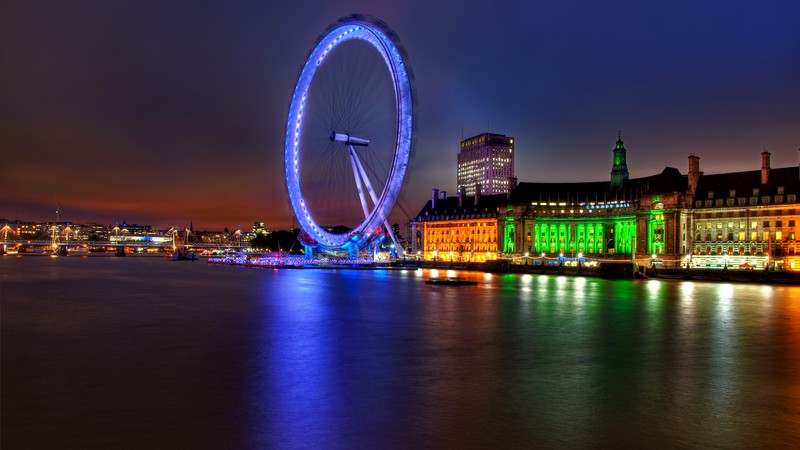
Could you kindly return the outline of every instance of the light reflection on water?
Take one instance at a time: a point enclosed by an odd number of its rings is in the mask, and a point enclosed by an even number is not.
[[[11,447],[138,448],[169,445],[226,448],[456,448],[515,447],[574,448],[598,447],[761,448],[788,447],[800,439],[800,287],[692,282],[616,280],[540,275],[497,275],[437,270],[408,272],[380,271],[256,270],[131,258],[127,260],[30,258],[2,259],[3,440]],[[453,275],[479,281],[479,286],[427,286],[424,279]]]

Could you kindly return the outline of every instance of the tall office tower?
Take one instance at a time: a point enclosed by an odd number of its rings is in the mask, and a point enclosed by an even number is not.
[[[458,190],[468,196],[481,195],[504,194],[514,187],[511,180],[514,176],[514,138],[503,135],[484,133],[461,141],[461,148],[457,158],[458,166],[457,178]]]

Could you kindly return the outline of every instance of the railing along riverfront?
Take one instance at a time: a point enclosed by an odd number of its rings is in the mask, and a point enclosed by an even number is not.
[[[25,247],[52,247],[53,245],[73,247],[87,247],[91,248],[114,247],[122,246],[132,248],[167,248],[172,249],[174,245],[161,242],[145,241],[93,241],[71,240],[62,240],[54,243],[53,240],[0,240],[0,245],[8,247],[20,246]],[[210,249],[233,250],[240,250],[248,249],[250,245],[223,243],[189,243],[180,247],[187,247],[191,249]]]

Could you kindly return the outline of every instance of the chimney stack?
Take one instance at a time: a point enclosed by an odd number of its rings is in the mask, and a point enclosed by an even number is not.
[[[761,154],[762,158],[761,177],[761,184],[764,185],[768,183],[770,170],[770,153],[765,150]]]
[[[475,188],[475,198],[474,202],[476,207],[477,207],[481,194],[481,185],[480,183],[476,183]]]
[[[465,195],[465,187],[461,186],[457,194],[458,200],[458,204],[459,208],[463,208],[463,199]]]
[[[513,176],[508,178],[508,196],[510,197],[511,194],[516,187],[517,187],[518,179],[518,178]]]
[[[433,191],[432,192],[431,209],[435,209],[435,207],[436,201],[439,195],[439,190],[435,188],[431,190]]]
[[[440,194],[440,200],[446,200],[447,196],[447,195],[446,191],[441,191]]]
[[[695,155],[690,155],[688,158],[688,165],[689,167],[687,180],[688,182],[687,203],[689,206],[694,199],[699,182],[700,177],[703,173],[700,169],[700,157]]]
[[[695,173],[701,173],[699,163],[700,157],[695,155],[691,155],[688,157],[689,163],[689,172],[690,174]]]

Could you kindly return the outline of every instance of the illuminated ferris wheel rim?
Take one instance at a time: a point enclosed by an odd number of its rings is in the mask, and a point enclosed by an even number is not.
[[[332,248],[341,248],[347,245],[358,245],[376,231],[384,223],[396,200],[403,182],[411,149],[412,127],[412,99],[409,75],[403,60],[402,53],[388,29],[380,23],[360,17],[344,18],[321,37],[309,56],[301,72],[292,97],[287,123],[285,141],[285,166],[286,182],[290,203],[302,229],[323,247]],[[382,57],[390,74],[395,98],[396,114],[396,133],[394,155],[388,177],[375,204],[360,224],[345,234],[330,233],[316,223],[303,198],[300,186],[300,138],[303,127],[303,112],[311,83],[320,65],[331,51],[342,43],[352,40],[359,40],[370,44]]]

